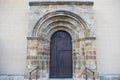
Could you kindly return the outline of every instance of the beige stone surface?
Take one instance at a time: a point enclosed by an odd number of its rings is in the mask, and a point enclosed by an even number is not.
[[[119,58],[120,54],[120,26],[119,28],[120,24],[120,1],[118,0],[96,0],[95,3],[94,9],[95,13],[95,22],[97,38],[96,44],[97,46],[97,57],[98,67],[100,74],[120,74],[120,56]]]
[[[28,24],[28,1],[26,0],[0,0],[0,74],[9,74],[24,75],[26,63],[26,58],[27,46],[26,48],[27,44],[27,41],[26,36],[27,38]]]

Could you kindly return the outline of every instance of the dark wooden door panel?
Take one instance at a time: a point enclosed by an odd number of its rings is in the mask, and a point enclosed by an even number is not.
[[[70,35],[66,32],[62,31],[57,31],[59,32],[54,33],[51,39],[50,54],[50,78],[72,78],[72,44]]]

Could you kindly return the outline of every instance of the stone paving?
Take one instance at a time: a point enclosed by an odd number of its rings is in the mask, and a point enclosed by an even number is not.
[[[24,76],[18,76],[6,75],[0,75],[0,80],[24,80]]]
[[[23,76],[0,76],[0,80],[25,80]],[[87,79],[78,79],[66,78],[68,79],[64,78],[66,79],[63,78],[62,79],[48,79],[50,80],[85,80]],[[49,80],[47,79],[37,79],[38,80]],[[89,79],[87,80],[92,80],[93,79]],[[32,80],[36,80],[36,79],[32,79]],[[100,79],[95,79],[98,80]]]

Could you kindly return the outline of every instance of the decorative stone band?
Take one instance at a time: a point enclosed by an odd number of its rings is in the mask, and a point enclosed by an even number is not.
[[[88,40],[96,40],[96,37],[84,37],[86,38],[82,38],[74,40],[72,41],[74,42],[78,42]]]
[[[100,76],[100,80],[120,80],[120,74],[103,74],[101,75]]]
[[[89,5],[93,6],[94,4],[94,2],[92,1],[30,1],[29,4],[31,6],[44,5],[66,5],[64,4],[69,5]]]

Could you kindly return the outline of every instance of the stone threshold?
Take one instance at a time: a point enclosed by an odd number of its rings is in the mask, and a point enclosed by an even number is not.
[[[36,79],[39,80],[86,80],[86,79],[78,78],[74,79],[70,78],[62,78],[60,79],[56,78],[52,79],[53,78],[49,79]],[[89,80],[94,80],[92,79],[87,79]],[[97,79],[95,80],[99,80],[101,79]]]
[[[71,78],[63,78],[61,79],[48,79],[51,80],[74,80]]]

